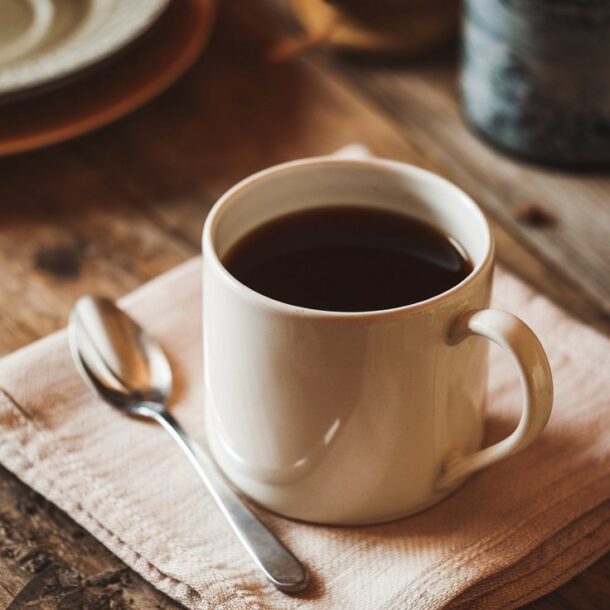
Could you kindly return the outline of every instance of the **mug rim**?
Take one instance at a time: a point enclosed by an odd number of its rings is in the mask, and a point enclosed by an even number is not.
[[[358,319],[387,318],[406,314],[422,312],[446,303],[466,290],[493,264],[495,249],[495,242],[488,222],[482,210],[470,196],[452,182],[435,173],[414,165],[395,160],[376,157],[365,159],[338,158],[331,156],[319,156],[299,159],[278,164],[251,174],[228,189],[213,205],[205,221],[202,236],[202,247],[204,263],[208,262],[232,290],[256,305],[274,308],[285,313],[301,317],[344,319]],[[355,311],[322,310],[286,303],[260,293],[241,282],[230,273],[218,256],[214,243],[213,234],[219,213],[240,191],[278,174],[305,167],[309,168],[334,166],[345,167],[353,166],[363,168],[377,167],[391,170],[421,182],[439,183],[453,191],[454,195],[480,219],[485,230],[483,234],[485,254],[468,275],[456,285],[445,291],[421,301],[388,309]]]

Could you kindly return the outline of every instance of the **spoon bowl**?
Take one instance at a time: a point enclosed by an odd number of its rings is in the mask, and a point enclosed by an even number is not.
[[[69,325],[69,339],[72,356],[84,380],[91,389],[115,407],[136,412],[142,402],[154,402],[164,405],[171,394],[172,386],[172,374],[167,356],[157,341],[148,334],[109,299],[102,297],[85,296],[78,300],[71,313]]]

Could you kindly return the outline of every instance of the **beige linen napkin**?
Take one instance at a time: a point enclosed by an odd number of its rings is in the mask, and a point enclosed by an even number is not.
[[[265,583],[225,523],[185,458],[161,428],[124,417],[91,396],[78,377],[70,361],[65,332],[59,332],[2,360],[0,371],[0,461],[24,481],[58,505],[151,583],[190,608],[432,609],[448,606],[491,609],[516,607],[560,585],[610,549],[610,341],[575,321],[506,272],[497,272],[494,304],[520,315],[540,337],[550,357],[556,385],[556,404],[550,423],[540,439],[522,453],[478,475],[441,504],[412,518],[381,526],[350,528],[323,527],[291,522],[261,511],[262,517],[310,568],[314,578],[309,592],[290,598]],[[159,278],[125,298],[121,304],[162,340],[172,360],[177,385],[170,409],[199,441],[204,440],[202,395],[200,267],[198,258]],[[508,357],[492,350],[489,440],[506,435],[517,422],[520,398],[516,372]]]

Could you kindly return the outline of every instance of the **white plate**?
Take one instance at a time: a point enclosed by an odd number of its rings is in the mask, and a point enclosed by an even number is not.
[[[25,56],[39,46],[47,35],[54,18],[54,5],[53,0],[4,0],[0,5],[0,65],[9,63]]]
[[[13,59],[0,64],[0,96],[43,85],[66,77],[109,57],[135,39],[153,24],[167,6],[171,0],[52,0],[54,7],[53,18],[40,40]],[[0,35],[10,38],[18,26],[26,29],[30,27],[21,16],[20,20],[15,9],[16,26],[0,28]],[[27,12],[28,0],[20,0]],[[19,0],[10,0],[11,7],[19,4]]]

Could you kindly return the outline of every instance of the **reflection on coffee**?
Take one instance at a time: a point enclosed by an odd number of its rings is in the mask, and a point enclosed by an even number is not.
[[[365,311],[389,309],[422,301],[446,291],[461,282],[472,270],[472,265],[456,242],[428,224],[398,213],[348,205],[311,209],[283,216],[262,225],[246,235],[231,248],[222,261],[235,278],[255,291],[282,302],[313,309],[336,311]]]

